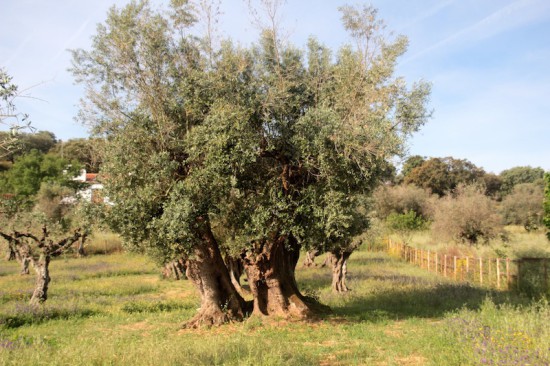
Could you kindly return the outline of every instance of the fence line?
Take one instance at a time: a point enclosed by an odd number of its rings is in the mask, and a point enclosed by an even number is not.
[[[482,258],[464,257],[443,255],[432,251],[415,248],[402,243],[395,243],[388,239],[387,248],[388,253],[427,270],[451,279],[458,282],[465,282],[477,284],[488,287],[505,290],[511,289],[514,283],[519,283],[517,278],[518,274],[518,263],[508,258]]]

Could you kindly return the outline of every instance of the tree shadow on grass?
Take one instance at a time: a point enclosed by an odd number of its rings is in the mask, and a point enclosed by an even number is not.
[[[503,293],[498,293],[464,284],[440,284],[431,288],[421,289],[417,288],[400,290],[396,289],[373,293],[364,297],[356,297],[352,294],[343,296],[350,296],[341,306],[332,306],[333,315],[344,316],[349,320],[378,322],[389,320],[399,320],[413,318],[441,318],[447,313],[459,310],[464,308],[473,310],[479,309],[486,298],[491,297],[496,304],[507,302],[509,297]]]
[[[480,308],[484,301],[489,298],[496,304],[510,303],[517,304],[522,303],[526,300],[514,293],[497,291],[476,287],[463,283],[438,282],[439,278],[425,275],[419,271],[419,275],[402,273],[398,268],[384,267],[372,268],[377,264],[393,262],[393,259],[384,257],[360,258],[361,263],[357,268],[350,269],[349,278],[352,291],[348,293],[334,296],[342,296],[331,304],[332,316],[344,317],[349,321],[361,321],[378,322],[416,318],[442,318],[447,313],[465,309],[475,310]],[[325,288],[330,285],[330,273],[326,273],[305,280],[303,284],[307,288]],[[372,291],[365,291],[360,288],[366,284]],[[357,292],[353,291],[353,285],[357,286]]]

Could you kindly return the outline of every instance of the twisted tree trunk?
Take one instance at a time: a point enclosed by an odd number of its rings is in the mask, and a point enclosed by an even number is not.
[[[29,270],[30,258],[26,257],[23,257],[19,260],[21,265],[20,275],[27,275],[30,273]]]
[[[83,234],[80,238],[78,242],[77,255],[78,257],[82,257],[86,256],[86,253],[84,247],[85,242],[87,238],[87,234]]]
[[[208,224],[203,224],[200,232],[202,243],[196,246],[194,250],[193,256],[188,259],[186,263],[187,268],[186,273],[188,278],[194,283],[200,294],[201,300],[201,306],[197,315],[183,326],[191,329],[206,326],[220,325],[232,321],[242,321],[247,310],[247,305],[243,298],[238,293],[232,283],[226,266],[220,253],[218,245],[214,237]]]
[[[250,295],[252,293],[247,289],[243,288],[240,282],[240,278],[244,272],[244,265],[242,259],[230,256],[231,255],[226,255],[225,259],[225,263],[228,269],[231,281],[233,285],[238,292],[243,297]]]
[[[31,305],[36,305],[41,304],[47,300],[48,287],[51,279],[49,275],[49,265],[51,259],[49,255],[41,255],[38,260],[33,260],[33,266],[35,270],[37,275],[35,284],[35,288],[30,302]]]
[[[319,256],[320,251],[317,249],[313,249],[308,251],[307,250],[306,255],[303,264],[304,267],[313,267],[317,266],[315,262],[315,259],[318,254]]]
[[[279,237],[256,244],[254,249],[243,254],[243,259],[251,290],[254,297],[252,315],[293,317],[301,319],[311,317],[314,313],[299,290],[295,278],[295,269],[299,256],[299,246],[294,239],[290,238],[286,244],[286,237]]]
[[[185,279],[186,267],[185,261],[182,257],[165,264],[162,271],[163,278],[169,278],[177,280]]]
[[[334,292],[341,293],[346,292],[350,290],[346,284],[347,266],[347,261],[352,253],[351,251],[333,251],[328,254],[328,258],[330,263],[332,267],[332,288]]]

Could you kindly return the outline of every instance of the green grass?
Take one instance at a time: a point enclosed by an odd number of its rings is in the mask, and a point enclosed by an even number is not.
[[[526,357],[533,364],[548,362],[550,307],[546,302],[535,302],[510,294],[454,284],[383,254],[360,251],[352,255],[348,268],[350,294],[334,295],[330,289],[331,277],[329,268],[297,268],[298,282],[305,293],[315,296],[332,308],[332,312],[315,321],[306,323],[274,319],[251,318],[242,323],[201,330],[181,330],[180,325],[195,314],[200,302],[190,282],[161,280],[158,267],[142,256],[126,254],[92,256],[79,259],[63,258],[52,262],[50,297],[44,306],[39,310],[26,306],[33,286],[33,276],[19,276],[17,264],[0,261],[0,364],[5,365],[347,365],[479,365],[485,359],[507,365]]]

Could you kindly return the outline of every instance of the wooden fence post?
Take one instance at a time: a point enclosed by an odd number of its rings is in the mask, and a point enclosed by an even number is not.
[[[490,257],[488,260],[487,258],[487,285],[491,286],[491,262],[492,262]]]
[[[443,271],[444,277],[447,277],[447,255],[444,255],[444,260]]]
[[[548,259],[546,258],[543,259],[544,278],[544,288],[545,294],[547,294],[549,289],[548,286]]]
[[[479,257],[479,277],[480,285],[483,285],[483,261],[481,257]]]
[[[507,285],[507,289],[510,290],[511,281],[510,268],[510,260],[508,257],[506,260],[506,269]]]
[[[453,267],[454,275],[453,273],[454,281],[457,281],[457,258],[455,255],[453,258]]]
[[[438,264],[439,253],[438,255],[436,251],[435,258],[435,273],[437,274],[439,269]]]
[[[496,258],[496,267],[497,285],[497,289],[500,289],[500,259],[498,258]]]
[[[427,270],[430,271],[430,250],[428,250],[427,255]]]

